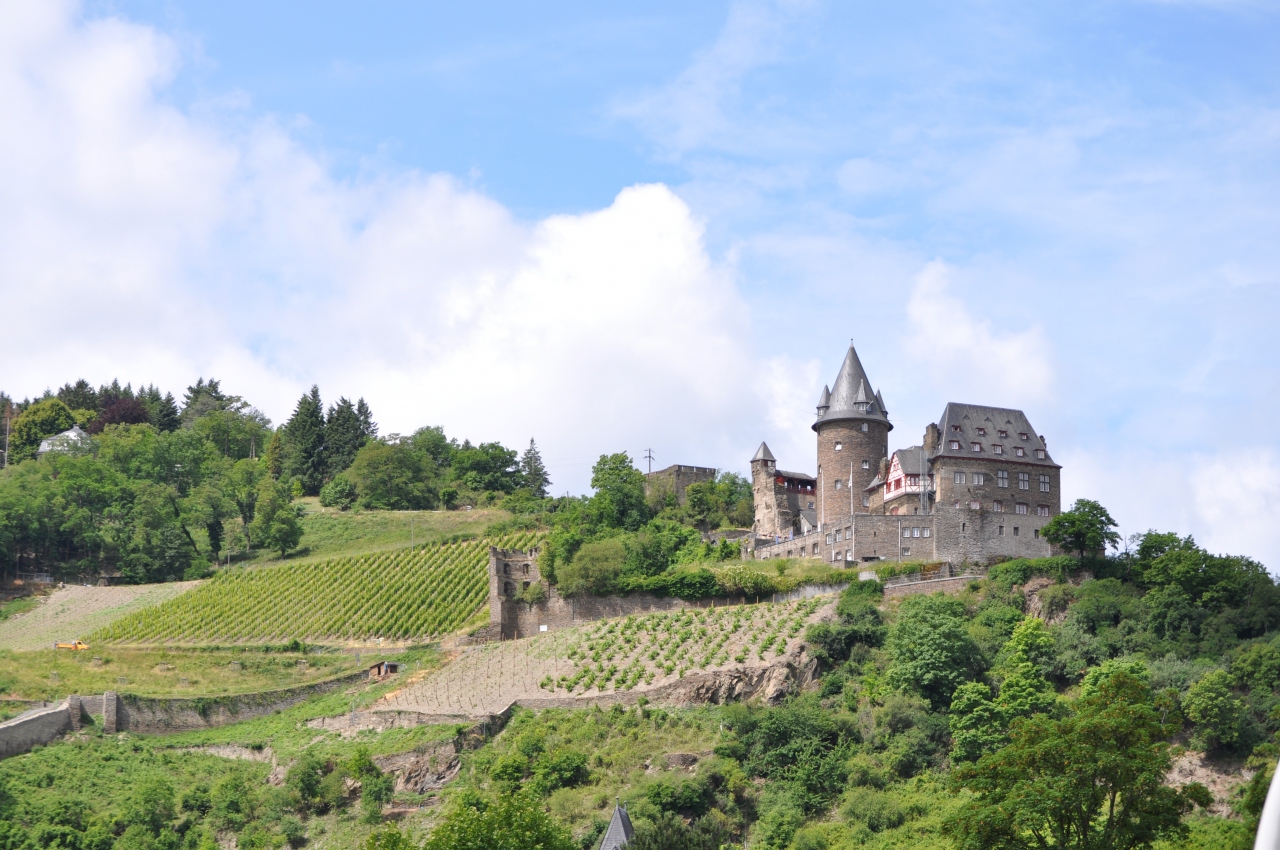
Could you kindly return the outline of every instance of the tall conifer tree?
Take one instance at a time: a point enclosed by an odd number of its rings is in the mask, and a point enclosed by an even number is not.
[[[293,415],[285,425],[282,441],[284,449],[283,472],[285,477],[298,479],[305,495],[317,495],[325,479],[325,430],[324,413],[318,386],[313,385],[310,392],[301,397]]]
[[[529,446],[523,454],[520,461],[520,469],[523,479],[524,486],[532,490],[534,495],[540,498],[546,498],[551,481],[536,445],[535,441],[531,438]]]
[[[368,439],[375,438],[378,434],[378,428],[377,423],[373,421],[370,409],[363,398],[361,396],[356,405],[356,412],[359,418],[361,425],[361,432],[364,437]]]
[[[330,406],[325,425],[325,443],[326,467],[329,477],[333,477],[350,466],[358,450],[364,445],[368,438],[361,417],[356,408],[347,398],[341,397],[337,404]]]

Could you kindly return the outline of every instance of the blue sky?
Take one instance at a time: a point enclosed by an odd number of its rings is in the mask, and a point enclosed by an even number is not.
[[[213,373],[280,421],[303,388],[369,397],[386,433],[437,423],[472,439],[540,440],[558,489],[584,491],[593,457],[615,449],[741,471],[762,438],[789,468],[813,468],[812,407],[852,337],[895,422],[892,447],[911,444],[950,400],[1022,407],[1063,464],[1066,494],[1101,499],[1129,533],[1155,527],[1193,534],[1212,547],[1280,564],[1280,410],[1275,317],[1280,314],[1280,12],[1275,2],[1205,2],[833,4],[820,2],[664,4],[614,11],[599,5],[89,2],[0,8],[0,198],[0,294],[24,320],[12,334],[0,385],[21,397],[70,379],[154,381],[176,388]]]

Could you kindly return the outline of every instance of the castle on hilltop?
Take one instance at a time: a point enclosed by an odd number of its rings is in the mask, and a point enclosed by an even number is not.
[[[747,552],[753,558],[812,557],[836,562],[889,560],[985,563],[1000,557],[1041,557],[1051,555],[1051,546],[1040,534],[1044,525],[1060,511],[1060,466],[1050,457],[1044,437],[1037,434],[1021,410],[948,402],[939,421],[925,427],[921,444],[888,452],[888,433],[893,429],[882,394],[874,390],[851,343],[833,386],[823,388],[812,429],[816,432],[816,475],[779,469],[775,457],[763,441],[751,461],[755,516]]]

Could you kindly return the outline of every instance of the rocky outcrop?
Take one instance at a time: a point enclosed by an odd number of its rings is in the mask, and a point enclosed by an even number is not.
[[[444,741],[409,752],[375,758],[375,764],[383,771],[395,776],[395,791],[413,794],[423,794],[440,788],[457,776],[460,769],[459,747],[455,741]]]
[[[776,704],[790,694],[798,692],[814,680],[817,663],[802,645],[799,650],[784,656],[767,666],[743,667],[689,675],[679,680],[644,694],[652,701],[681,706],[708,704],[724,704],[758,697],[770,704]]]

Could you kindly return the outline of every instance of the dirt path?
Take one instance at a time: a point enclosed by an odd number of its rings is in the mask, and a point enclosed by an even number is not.
[[[198,585],[198,581],[159,584],[104,587],[69,586],[55,591],[44,599],[35,609],[0,622],[0,648],[24,650],[50,648],[55,641],[69,641],[84,637],[120,617],[139,609],[164,602]]]
[[[725,687],[754,690],[766,682],[774,668],[784,667],[799,656],[805,626],[832,614],[833,600],[829,597],[797,602],[671,612],[613,620],[526,639],[486,645],[462,652],[451,665],[391,693],[368,709],[372,712],[402,711],[437,716],[478,717],[498,713],[517,700],[526,704],[594,702],[605,698],[688,691],[712,695]]]

